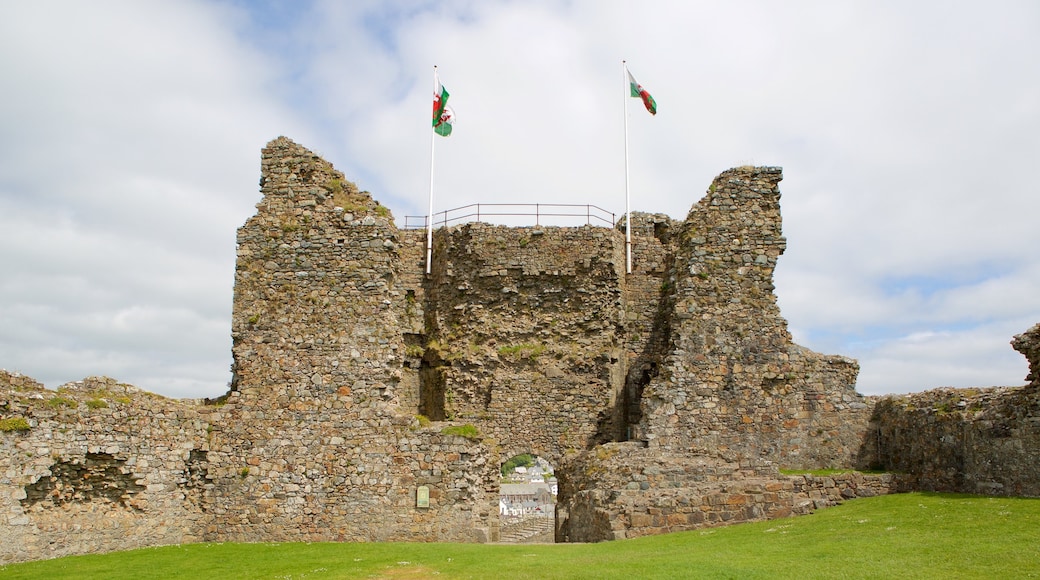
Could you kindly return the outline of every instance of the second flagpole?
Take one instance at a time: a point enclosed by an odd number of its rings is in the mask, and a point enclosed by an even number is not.
[[[427,241],[426,264],[426,274],[431,274],[432,258],[432,241],[434,197],[434,157],[436,137],[435,132],[430,130],[431,142],[430,184],[429,201],[429,211],[427,217]],[[434,78],[435,92],[437,88],[437,67],[435,64],[434,69]]]
[[[625,221],[626,237],[626,273],[631,275],[632,269],[631,233],[632,229],[630,210],[629,169],[628,130],[628,117],[627,112],[628,96],[627,92],[628,86],[628,77],[626,61],[622,60],[623,70],[622,72],[624,85],[626,90],[623,94],[624,131],[625,177],[626,215]]]

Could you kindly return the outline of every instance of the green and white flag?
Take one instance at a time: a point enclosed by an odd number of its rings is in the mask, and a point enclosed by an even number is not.
[[[656,103],[652,96],[638,83],[626,68],[630,87],[630,96],[634,98],[639,98],[642,100],[645,107],[652,115],[656,115]]]
[[[432,125],[436,133],[446,137],[451,135],[454,118],[454,111],[446,105],[449,98],[449,93],[440,82],[435,72]]]

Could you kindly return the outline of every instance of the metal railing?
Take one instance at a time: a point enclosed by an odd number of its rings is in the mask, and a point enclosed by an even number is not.
[[[580,218],[585,224],[613,228],[616,222],[616,214],[594,205],[560,204],[471,204],[435,213],[433,217],[433,227],[441,227],[458,223],[474,221],[479,222],[491,218],[516,217],[534,217],[535,226],[556,224],[546,224],[542,221],[560,221],[574,223]],[[405,216],[404,229],[415,229],[426,228],[428,216]],[[507,225],[525,225],[512,223]],[[556,218],[566,218],[561,220]]]

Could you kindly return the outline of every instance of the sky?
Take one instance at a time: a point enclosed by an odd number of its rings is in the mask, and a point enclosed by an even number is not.
[[[394,212],[397,222],[428,211],[432,154],[435,212],[474,203],[590,203],[620,214],[625,210],[625,118],[632,209],[684,218],[720,171],[746,164],[784,167],[781,203],[787,247],[774,273],[779,306],[797,343],[819,352],[856,358],[862,367],[856,389],[863,394],[906,393],[934,388],[1024,384],[1028,364],[1008,341],[1040,321],[1040,177],[1040,4],[1034,0],[804,1],[738,0],[731,2],[583,0],[298,1],[0,0],[0,368],[34,377],[51,388],[89,376],[105,375],[172,398],[216,397],[228,391],[236,232],[259,203],[260,149],[282,134],[320,154]],[[453,136],[432,143],[429,115],[435,64],[456,115]],[[658,103],[656,117],[625,96],[622,60]]]

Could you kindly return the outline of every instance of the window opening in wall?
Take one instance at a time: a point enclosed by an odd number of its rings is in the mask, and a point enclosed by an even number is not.
[[[555,543],[556,505],[558,485],[554,467],[547,460],[531,454],[521,454],[508,459],[501,467],[499,506],[500,522],[500,541],[504,543]]]
[[[446,382],[444,374],[445,368],[448,364],[440,355],[439,349],[432,347],[427,347],[423,353],[419,368],[420,380],[419,413],[434,421],[439,421],[447,419],[446,406]]]
[[[419,364],[419,413],[432,421],[443,421],[448,417],[444,411],[445,388],[444,377],[444,366],[443,361],[425,354]]]

